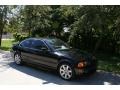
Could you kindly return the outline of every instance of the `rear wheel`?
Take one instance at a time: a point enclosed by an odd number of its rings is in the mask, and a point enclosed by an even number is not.
[[[63,63],[65,64],[62,64],[60,65],[58,71],[59,69],[59,74],[61,77],[62,78],[66,80],[70,80],[73,79],[74,75],[75,77],[75,73],[71,65],[69,64]]]
[[[20,54],[16,53],[14,56],[14,60],[17,65],[21,65],[22,63],[22,62]]]

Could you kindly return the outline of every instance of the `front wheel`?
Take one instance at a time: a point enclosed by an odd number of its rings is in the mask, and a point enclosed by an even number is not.
[[[59,74],[61,77],[62,78],[66,80],[70,80],[73,79],[73,78],[75,75],[74,71],[71,65],[67,64],[62,64],[60,65],[58,71],[59,69]]]
[[[20,54],[16,53],[14,56],[14,60],[17,65],[21,65],[22,63],[22,62]]]

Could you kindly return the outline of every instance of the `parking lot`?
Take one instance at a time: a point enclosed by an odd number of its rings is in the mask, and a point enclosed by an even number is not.
[[[11,84],[14,85],[18,84],[19,85],[23,84],[22,85],[34,84],[41,85],[46,85],[50,84],[57,85],[116,85],[120,84],[120,75],[116,75],[108,72],[100,71],[98,69],[97,73],[91,76],[87,77],[83,77],[79,79],[76,79],[71,81],[67,81],[63,80],[56,74],[51,72],[52,71],[40,70],[27,65],[20,66],[16,65],[11,57],[9,52],[4,52],[6,53],[0,53],[0,84],[3,85],[3,84],[7,85]]]

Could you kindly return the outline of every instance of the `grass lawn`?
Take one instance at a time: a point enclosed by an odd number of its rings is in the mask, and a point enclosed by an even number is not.
[[[99,53],[101,54],[96,54],[96,56],[98,60],[98,68],[99,70],[103,70],[106,71],[120,74],[120,56],[118,56],[111,54],[112,55],[108,54]],[[2,47],[1,45],[0,49],[7,51],[9,51],[13,43],[16,43],[12,40],[2,40]]]
[[[11,47],[14,42],[13,40],[2,40],[1,46],[0,49],[7,51],[9,51]]]
[[[97,54],[96,56],[98,60],[98,69],[100,70],[109,71],[107,72],[112,72],[120,74],[120,56],[116,55],[111,54],[113,55],[107,54]]]

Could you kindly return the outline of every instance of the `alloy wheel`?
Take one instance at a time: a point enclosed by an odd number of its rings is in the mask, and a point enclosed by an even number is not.
[[[64,79],[68,80],[72,78],[72,74],[73,74],[72,68],[68,65],[66,64],[62,64],[59,69],[60,76]]]
[[[16,64],[20,65],[21,63],[21,58],[19,54],[16,54],[14,58]]]

